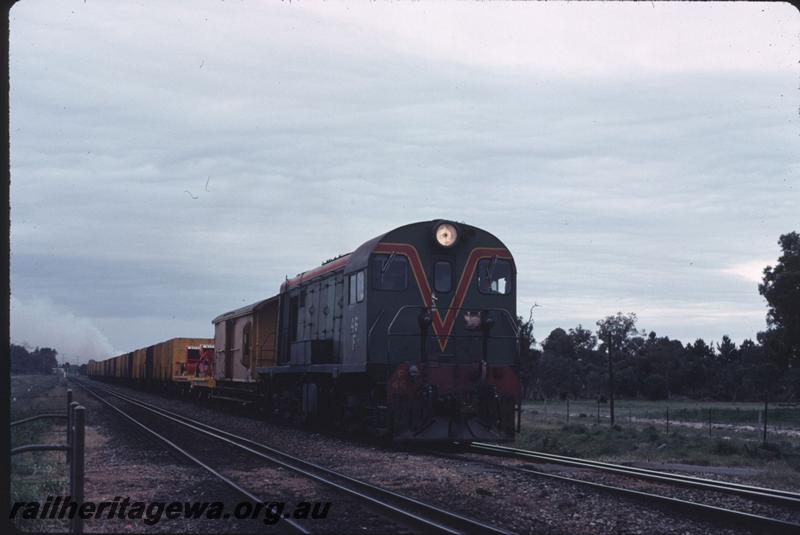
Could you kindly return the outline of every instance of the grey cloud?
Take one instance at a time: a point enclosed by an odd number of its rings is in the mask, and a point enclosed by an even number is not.
[[[273,293],[282,280],[395,226],[417,220],[447,217],[487,228],[507,243],[519,262],[520,313],[537,300],[542,324],[587,322],[580,310],[616,312],[611,303],[649,308],[653,328],[696,338],[728,327],[736,337],[752,336],[764,323],[709,312],[726,309],[764,310],[755,289],[738,280],[719,279],[718,269],[753,258],[775,258],[777,235],[797,227],[798,161],[796,73],[752,72],[569,78],[492,70],[402,53],[383,41],[365,41],[365,33],[341,34],[330,21],[308,19],[303,9],[272,12],[268,31],[236,8],[218,12],[207,5],[190,14],[169,6],[156,18],[123,4],[77,17],[77,27],[45,14],[20,13],[12,33],[12,289],[25,299],[44,294],[105,326],[115,347],[129,334],[120,321],[127,317],[146,340],[163,333],[148,317],[176,317],[173,327],[205,329],[214,314]],[[684,322],[667,310],[695,310]],[[124,14],[139,22],[127,28],[119,22]],[[587,306],[558,308],[573,299]],[[690,308],[691,303],[716,303],[710,308]],[[207,28],[204,16],[212,16],[217,27]],[[34,23],[39,17],[50,20],[50,28]],[[699,321],[714,316],[714,325]]]

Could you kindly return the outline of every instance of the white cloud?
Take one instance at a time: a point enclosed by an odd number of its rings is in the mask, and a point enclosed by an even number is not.
[[[29,346],[48,347],[56,349],[61,357],[72,363],[84,363],[91,359],[103,359],[115,354],[114,348],[106,337],[94,324],[91,319],[77,316],[66,309],[44,298],[35,298],[23,300],[11,295],[11,342]]]
[[[390,47],[401,53],[485,68],[577,76],[612,75],[635,72],[662,73],[694,72],[712,69],[734,71],[787,69],[794,66],[800,49],[794,36],[800,29],[800,16],[791,4],[651,3],[579,3],[563,2],[531,3],[465,2],[373,3],[354,10],[349,3],[328,3],[299,4],[318,17],[332,19],[349,27],[347,31],[362,31],[372,33],[371,42]]]
[[[774,265],[775,262],[770,260],[755,260],[734,264],[720,270],[723,274],[741,279],[750,282],[758,283],[762,282],[764,268],[770,265]]]

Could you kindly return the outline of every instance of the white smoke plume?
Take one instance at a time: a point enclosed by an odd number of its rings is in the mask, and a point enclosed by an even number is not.
[[[49,347],[57,349],[60,363],[62,359],[73,364],[87,363],[89,359],[100,360],[116,354],[112,345],[106,337],[89,318],[81,317],[47,299],[37,297],[24,301],[12,295],[10,300],[11,308],[11,342],[29,347]]]

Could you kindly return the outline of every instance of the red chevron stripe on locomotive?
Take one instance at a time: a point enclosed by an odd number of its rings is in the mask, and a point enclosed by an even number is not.
[[[413,245],[397,243],[378,243],[373,252],[390,254],[392,253],[401,254],[408,259],[424,305],[432,311],[432,325],[435,333],[438,338],[441,351],[445,350],[458,313],[466,296],[469,285],[477,266],[479,260],[494,257],[511,260],[512,258],[508,250],[504,248],[477,247],[471,251],[460,277],[453,299],[443,320],[438,310],[433,307],[431,286],[426,275],[419,253]]]

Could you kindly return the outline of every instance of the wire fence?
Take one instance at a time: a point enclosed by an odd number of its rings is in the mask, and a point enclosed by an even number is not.
[[[652,427],[665,433],[686,432],[707,433],[709,437],[732,437],[748,439],[800,441],[800,404],[743,402],[739,403],[684,401],[667,401],[659,402],[616,400],[614,404],[614,424],[623,427]],[[544,400],[523,402],[523,410],[528,413],[528,419],[550,423],[611,424],[611,407],[609,402],[594,400]]]

